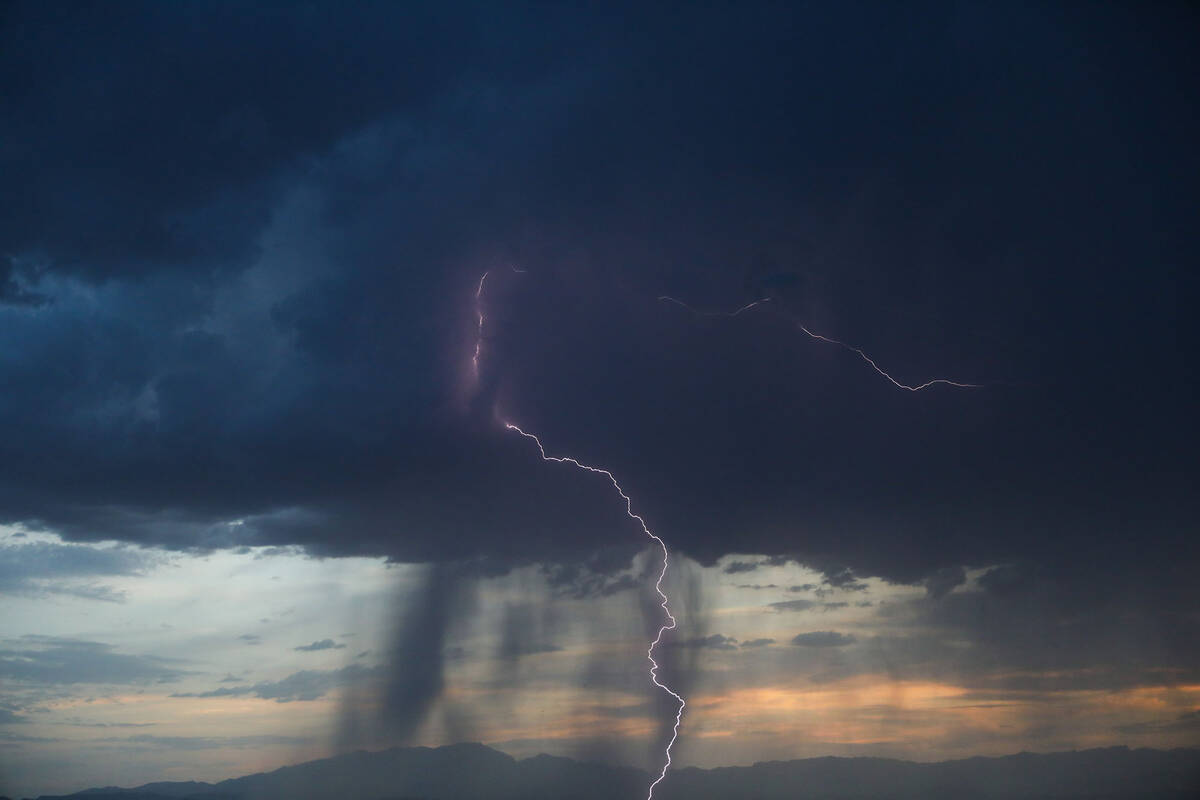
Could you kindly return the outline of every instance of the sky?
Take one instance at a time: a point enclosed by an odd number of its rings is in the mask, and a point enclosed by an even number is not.
[[[817,755],[883,755],[920,760],[1115,745],[1174,747],[1200,743],[1200,630],[1196,525],[1197,153],[1195,10],[1179,5],[793,3],[644,7],[640,4],[12,4],[0,7],[0,406],[0,792],[18,796],[160,780],[215,780],[357,748],[479,740],[521,757],[543,752],[657,768],[675,707],[648,682],[644,649],[663,621],[653,589],[660,556],[603,478],[543,459],[505,420],[537,434],[549,453],[610,469],[673,557],[664,585],[679,623],[660,648],[663,678],[688,698],[676,763],[710,766]]]

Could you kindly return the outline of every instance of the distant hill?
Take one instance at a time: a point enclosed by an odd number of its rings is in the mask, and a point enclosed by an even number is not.
[[[758,763],[752,766],[709,769],[688,768],[674,771],[655,793],[662,800],[889,800],[1029,798],[1035,800],[1179,800],[1200,798],[1200,750],[1136,750],[1120,747],[1040,755],[1024,753],[1000,758],[976,758],[928,764],[876,758],[822,758]],[[91,789],[68,796],[77,800],[605,800],[642,798],[650,778],[641,770],[588,763],[542,755],[520,761],[480,744],[460,744],[437,748],[398,748],[377,752],[362,751],[215,783],[154,783],[131,789],[114,788]]]

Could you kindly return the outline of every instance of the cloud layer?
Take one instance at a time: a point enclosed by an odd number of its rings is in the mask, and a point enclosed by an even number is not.
[[[497,411],[541,432],[549,449],[613,468],[634,493],[637,507],[675,546],[707,563],[729,551],[798,556],[829,573],[925,582],[933,598],[951,591],[964,564],[1028,563],[1093,580],[1137,558],[1158,581],[1172,581],[1170,564],[1195,557],[1194,460],[1187,442],[1196,389],[1180,371],[1197,333],[1186,299],[1196,286],[1180,270],[1198,244],[1180,188],[1198,176],[1193,83],[1172,62],[1184,50],[1178,11],[1055,12],[946,8],[915,21],[899,10],[873,9],[869,25],[852,9],[693,10],[686,25],[658,11],[539,10],[282,7],[258,16],[153,6],[55,11],[20,3],[5,13],[0,50],[9,99],[0,162],[14,207],[0,226],[2,460],[22,467],[0,476],[0,519],[82,540],[116,539],[179,549],[298,544],[320,555],[380,554],[407,561],[573,564],[628,541],[594,572],[616,575],[641,542],[605,484],[546,463],[496,424]],[[867,348],[893,371],[914,380],[942,374],[985,383],[984,390],[900,393],[848,354],[797,334],[796,320]],[[476,282],[491,267],[481,381],[470,379]],[[706,308],[733,308],[769,292],[771,309],[734,318],[700,317],[654,299],[667,292]],[[57,555],[22,550],[23,564]]]

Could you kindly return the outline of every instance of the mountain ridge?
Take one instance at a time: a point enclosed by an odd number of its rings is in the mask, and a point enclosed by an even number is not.
[[[854,800],[948,796],[963,798],[1014,798],[1134,800],[1171,800],[1200,797],[1200,749],[1158,750],[1120,746],[1043,754],[1025,752],[999,757],[976,756],[941,762],[916,762],[865,756],[761,761],[752,765],[710,768],[688,767],[674,770],[655,793],[662,800],[779,800],[799,798]],[[69,795],[43,796],[37,800],[275,800],[532,800],[536,798],[569,798],[576,800],[641,796],[650,782],[650,773],[633,767],[613,766],[542,754],[520,760],[477,742],[436,747],[397,747],[379,751],[361,750],[216,782],[154,782],[131,788],[110,787],[89,789]]]

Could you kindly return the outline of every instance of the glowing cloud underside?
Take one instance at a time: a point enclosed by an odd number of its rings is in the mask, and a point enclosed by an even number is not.
[[[510,422],[502,420],[505,429],[532,441],[536,446],[541,459],[546,462],[569,465],[583,471],[605,476],[624,502],[627,515],[639,524],[644,533],[661,548],[663,558],[661,571],[655,583],[655,589],[661,600],[660,606],[667,620],[659,629],[655,638],[650,643],[647,650],[647,658],[651,666],[649,672],[652,683],[677,701],[678,705],[671,736],[664,752],[665,759],[659,775],[649,786],[647,800],[652,800],[655,788],[664,780],[672,763],[671,752],[678,737],[683,712],[686,706],[685,699],[658,678],[659,665],[653,656],[665,633],[677,627],[677,621],[669,607],[669,599],[662,587],[669,565],[669,552],[664,540],[651,531],[643,517],[633,511],[631,498],[624,490],[610,471],[583,463],[572,457],[548,455],[539,437]],[[476,341],[472,361],[473,376],[478,382],[485,316],[482,306],[482,295],[486,279],[490,273],[486,272],[481,276],[475,295],[475,308],[478,321]],[[514,267],[513,271],[519,273],[525,272]]]

